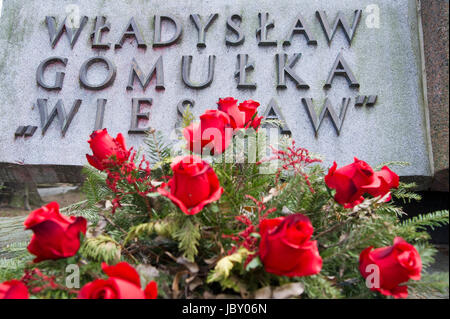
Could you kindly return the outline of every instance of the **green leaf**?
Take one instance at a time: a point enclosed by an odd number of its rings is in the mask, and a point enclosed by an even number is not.
[[[250,252],[246,248],[241,247],[238,251],[228,256],[224,257],[218,261],[215,267],[208,276],[207,282],[209,283],[217,281],[220,282],[226,280],[230,275],[231,271],[236,264],[240,264],[244,262]]]
[[[252,259],[250,263],[248,263],[245,270],[248,271],[255,269],[262,266],[262,263],[259,257],[256,257]]]

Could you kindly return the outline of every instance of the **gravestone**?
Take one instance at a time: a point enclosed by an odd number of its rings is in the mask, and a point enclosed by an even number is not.
[[[92,130],[106,127],[111,135],[123,132],[129,145],[138,148],[142,145],[145,128],[153,127],[168,134],[173,131],[179,119],[178,109],[186,100],[193,105],[192,111],[197,117],[207,109],[215,108],[218,98],[233,96],[241,101],[252,99],[261,103],[258,113],[284,120],[283,132],[291,134],[299,145],[323,156],[328,167],[335,159],[340,166],[352,162],[354,155],[374,166],[387,161],[407,161],[410,166],[395,169],[402,177],[414,178],[425,188],[433,176],[433,163],[426,96],[424,92],[424,60],[418,5],[415,0],[365,0],[331,1],[320,0],[196,1],[130,0],[126,1],[82,0],[67,2],[56,0],[5,0],[1,10],[0,27],[0,181],[31,180],[38,182],[79,182],[79,168],[86,163],[85,154],[90,153],[87,141]]]

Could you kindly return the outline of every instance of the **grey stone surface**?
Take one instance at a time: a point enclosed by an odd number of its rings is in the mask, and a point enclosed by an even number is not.
[[[104,124],[111,134],[124,133],[129,145],[142,146],[143,136],[127,135],[131,120],[131,98],[153,98],[153,106],[142,111],[150,111],[150,122],[140,122],[141,127],[151,126],[169,133],[174,128],[177,118],[176,106],[182,98],[195,99],[194,114],[199,115],[209,108],[215,108],[219,97],[233,96],[239,100],[254,99],[261,103],[261,115],[272,97],[276,99],[297,143],[325,157],[325,166],[336,160],[340,166],[350,163],[355,155],[373,165],[388,161],[409,161],[412,166],[395,169],[402,176],[431,176],[429,133],[422,87],[421,60],[416,2],[412,0],[359,0],[343,1],[309,0],[210,1],[135,0],[119,1],[85,0],[62,1],[58,0],[6,0],[3,4],[0,20],[0,162],[11,163],[62,165],[82,165],[86,162],[84,154],[89,152],[87,140],[94,127],[97,98],[107,98]],[[66,4],[78,5],[81,15],[86,15],[89,19],[72,51],[65,34],[53,50],[50,45],[45,16],[56,16],[59,23],[66,16]],[[135,41],[126,40],[122,49],[96,50],[91,49],[90,35],[96,15],[105,15],[111,24],[111,30],[103,36],[106,42],[117,43],[130,18],[134,17],[148,46],[146,50],[138,48]],[[101,91],[89,91],[80,87],[78,79],[80,67],[87,59],[97,55],[109,58],[118,67],[114,85]],[[336,109],[343,97],[352,97],[341,132],[338,137],[329,117],[325,119],[316,138],[311,123],[301,100],[304,96],[313,98],[318,114],[326,97],[330,98]],[[64,138],[55,120],[44,135],[41,134],[40,119],[36,102],[37,98],[48,98],[51,109],[61,97],[68,113],[75,99],[83,99],[82,104]],[[40,62],[51,56],[61,56],[68,59],[62,91],[47,91],[36,85],[36,70]],[[331,23],[340,9],[351,24],[355,9],[363,10],[361,19],[350,47],[340,27],[330,46],[314,11],[325,10]],[[160,48],[152,48],[154,14],[171,14],[181,21],[183,28],[182,38],[178,44]],[[133,91],[126,90],[132,58],[136,59],[143,70],[147,73],[161,54],[164,61],[165,90],[155,90],[155,79],[144,92],[136,81]],[[291,80],[287,78],[287,90],[276,90],[275,54],[285,51],[289,54],[298,53],[303,54],[295,67],[296,72],[309,85],[311,89],[297,89]],[[196,82],[205,78],[207,57],[213,54],[217,56],[214,81],[210,87],[200,90],[186,88],[181,79],[181,55],[193,55],[192,77]],[[349,88],[345,78],[335,77],[331,90],[322,89],[339,51],[344,56],[360,84],[360,89]],[[239,90],[234,75],[238,53],[247,53],[256,64],[250,78],[258,84],[256,90]],[[309,46],[302,35],[294,36],[291,46],[283,47],[281,43],[298,13],[302,14],[318,46]],[[225,46],[226,19],[234,13],[243,15],[242,28],[245,34],[245,42],[239,46]],[[260,12],[269,12],[276,25],[269,32],[269,37],[278,41],[277,47],[259,47],[255,36]],[[188,15],[192,13],[198,13],[204,18],[212,13],[220,14],[206,33],[206,48],[197,48],[197,30]],[[380,9],[380,28],[371,28],[366,24],[369,14],[365,9],[375,3]],[[357,95],[379,95],[374,107],[355,107],[354,102]],[[39,127],[33,137],[15,138],[14,133],[19,125],[33,125]],[[89,75],[92,80],[101,81],[104,73],[101,67],[93,67]],[[58,66],[47,69],[46,78],[51,81]],[[167,34],[171,33],[171,27],[166,25]]]

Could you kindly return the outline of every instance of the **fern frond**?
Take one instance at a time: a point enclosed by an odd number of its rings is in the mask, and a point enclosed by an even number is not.
[[[402,208],[395,206],[391,204],[387,204],[389,205],[384,205],[380,206],[377,210],[377,213],[385,213],[392,216],[396,216],[400,217],[406,215],[406,214],[402,209]]]
[[[74,210],[66,212],[65,214],[69,216],[78,216],[86,218],[89,222],[95,224],[98,222],[99,218],[98,209],[94,207],[95,208],[87,208],[78,210]]]
[[[412,191],[417,187],[416,183],[404,183],[400,182],[398,188],[391,191],[392,195],[397,198],[403,200],[404,203],[408,202],[408,203],[412,201],[412,200],[419,201],[423,198],[418,194]]]
[[[405,220],[401,222],[401,227],[409,227],[413,226],[417,229],[422,229],[423,231],[427,227],[433,228],[445,225],[449,223],[449,210],[440,210],[442,211],[431,212],[433,213],[422,214],[409,219]]]
[[[132,239],[141,237],[146,236],[150,236],[154,234],[157,234],[161,236],[167,237],[171,237],[173,230],[172,224],[165,222],[159,221],[157,222],[152,222],[140,224],[131,228],[126,237],[124,241],[124,246]]]
[[[342,298],[342,294],[340,290],[334,283],[334,282],[325,276],[320,274],[316,275],[303,277],[299,280],[304,286],[307,293],[308,298],[320,298],[333,299]]]
[[[449,272],[434,272],[432,273],[426,273],[422,274],[421,280],[417,281],[408,281],[409,298],[420,298],[427,299],[442,298],[449,299]]]
[[[182,115],[182,127],[184,128],[188,126],[194,121],[195,117],[191,111],[190,109],[190,105],[187,105]]]
[[[433,264],[435,261],[434,255],[438,252],[436,248],[428,244],[420,243],[419,243],[415,245],[415,246],[421,258],[421,263],[422,261],[423,268],[426,268]]]
[[[82,191],[86,196],[89,207],[94,205],[106,197],[110,192],[110,191],[106,184],[106,174],[95,169],[90,166],[84,166],[82,170],[82,174],[86,176],[85,180],[82,187]]]
[[[80,249],[80,253],[85,257],[92,260],[100,262],[105,262],[109,264],[117,263],[120,259],[121,253],[121,248],[119,244],[115,240],[107,236],[101,235],[97,237],[85,239],[81,248]]]
[[[150,130],[146,135],[144,142],[147,147],[147,154],[151,163],[155,166],[161,166],[166,163],[167,159],[171,158],[171,153],[172,145],[165,137],[160,131]]]
[[[214,269],[210,272],[208,276],[207,283],[220,282],[224,281],[229,277],[231,272],[235,265],[243,263],[249,254],[248,250],[242,247],[238,251],[230,255],[224,257],[219,260],[216,265]]]
[[[195,257],[198,252],[197,245],[198,247],[200,237],[201,237],[199,225],[192,222],[191,218],[187,218],[189,219],[185,219],[184,224],[180,227],[174,232],[173,237],[178,241],[178,245],[179,249],[183,252],[183,256],[190,261],[193,262]]]

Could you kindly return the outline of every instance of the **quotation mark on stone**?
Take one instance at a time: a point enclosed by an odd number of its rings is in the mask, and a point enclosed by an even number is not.
[[[368,96],[362,95],[356,97],[355,106],[363,106],[365,103],[365,106],[374,106],[377,100],[377,95],[370,95]]]
[[[33,126],[27,125],[29,126],[19,126],[16,131],[15,133],[15,137],[23,137],[21,136],[28,137],[33,136],[37,128],[37,126]]]

